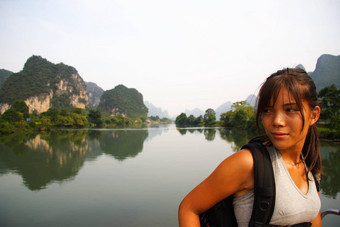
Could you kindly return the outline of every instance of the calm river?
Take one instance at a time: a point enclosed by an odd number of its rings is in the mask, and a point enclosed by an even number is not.
[[[199,183],[225,158],[237,150],[248,138],[243,134],[232,133],[219,129],[176,129],[174,125],[137,129],[67,130],[61,130],[35,135],[30,137],[6,136],[0,137],[0,226],[151,226],[170,227],[177,226],[177,208],[183,197],[195,186]],[[322,143],[321,148],[323,162],[327,176],[322,180],[322,208],[340,208],[340,145],[329,143]],[[323,221],[324,226],[339,226],[340,216],[328,215]]]

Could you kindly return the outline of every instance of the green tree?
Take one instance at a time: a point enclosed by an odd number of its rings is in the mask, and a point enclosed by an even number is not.
[[[50,118],[52,124],[54,124],[58,121],[57,120],[59,114],[59,110],[57,108],[53,107],[49,108],[47,112],[42,113],[41,117],[42,116],[46,116]]]
[[[88,116],[89,122],[93,123],[96,127],[100,127],[102,124],[101,116],[101,112],[99,110],[95,110],[91,109],[92,110],[89,110]]]
[[[4,112],[4,114],[0,117],[6,121],[11,122],[9,123],[20,122],[26,120],[29,116],[28,109],[29,109],[25,102],[21,100],[16,100],[18,101],[15,101],[11,107],[11,108]]]
[[[232,127],[231,119],[233,114],[233,111],[229,110],[231,111],[226,112],[221,114],[220,118],[220,122],[223,122],[220,124],[224,127]]]
[[[62,127],[72,127],[74,124],[74,119],[71,117],[70,116],[58,115],[57,120],[57,126]]]
[[[192,115],[190,115],[187,120],[188,125],[191,126],[195,126],[196,122],[196,117],[195,117]]]
[[[203,120],[204,126],[215,126],[216,124],[216,114],[214,110],[210,108],[206,110],[204,116]]]
[[[176,117],[175,122],[176,126],[186,126],[188,121],[188,118],[186,114],[185,113],[181,113],[180,115]]]
[[[149,118],[154,121],[160,121],[160,119],[158,115],[154,116],[150,116]]]
[[[25,119],[29,117],[29,108],[24,101],[20,100],[16,100],[18,101],[15,101],[11,107],[14,111],[22,113],[24,118]]]
[[[247,111],[243,108],[239,108],[235,110],[231,119],[231,123],[234,127],[242,129],[246,129],[248,117]]]
[[[249,129],[253,131],[257,130],[256,129],[256,119],[255,115],[254,108],[250,106],[247,102],[243,101],[239,101],[241,102],[236,102],[232,104],[232,107],[230,111],[221,114],[220,123],[222,126],[230,128],[245,129]]]
[[[14,109],[11,108],[4,112],[4,114],[0,117],[6,121],[10,123],[12,123],[19,122],[24,120],[23,118],[23,114],[14,110]]]
[[[185,113],[181,113],[178,117],[177,115],[175,122],[177,126],[186,127],[184,126],[193,127],[202,126],[203,124],[203,119],[201,115],[200,116],[196,118],[195,116],[191,115],[188,118],[187,115]],[[172,120],[166,119],[164,121],[170,121]]]
[[[196,118],[195,122],[195,126],[202,126],[203,124],[203,118],[201,114],[200,116]]]
[[[88,120],[87,120],[86,116],[85,116],[81,114],[75,113],[71,113],[70,116],[72,119],[74,123],[73,126],[78,127],[83,127],[88,124]]]
[[[110,119],[111,120],[107,123],[111,123],[115,125],[113,126],[120,127],[125,127],[133,124],[133,121],[130,119],[120,115],[117,115]]]
[[[40,120],[41,127],[43,127],[47,129],[50,129],[51,128],[53,124],[52,125],[51,118],[48,116],[42,116]]]
[[[59,115],[64,116],[68,116],[68,111],[67,113],[66,109],[61,109],[59,113]]]
[[[83,110],[80,108],[74,108],[72,111],[72,113],[81,114],[83,114]]]
[[[10,123],[6,121],[4,121],[0,119],[0,135],[3,134],[9,134],[13,133],[15,129],[13,125],[13,124]]]
[[[340,97],[340,89],[335,88],[335,85],[331,85],[326,87],[321,90],[320,91],[318,95],[320,97],[322,101],[322,109],[320,118],[325,121],[330,123],[329,124],[331,129],[334,129],[338,131],[340,130],[340,101],[339,103]]]

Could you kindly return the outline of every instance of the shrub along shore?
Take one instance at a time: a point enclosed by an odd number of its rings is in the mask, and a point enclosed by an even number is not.
[[[53,129],[68,128],[72,129],[91,128],[115,128],[138,127],[143,127],[148,124],[172,123],[170,119],[156,117],[132,119],[133,118],[126,117],[119,115],[115,116],[111,116],[107,113],[92,109],[86,110],[77,108],[71,109],[65,109],[59,110],[52,107],[46,112],[39,114],[34,113],[29,115],[28,108],[24,101],[18,100],[12,105],[10,109],[0,116],[0,135],[16,133],[27,133],[43,131],[48,131]]]

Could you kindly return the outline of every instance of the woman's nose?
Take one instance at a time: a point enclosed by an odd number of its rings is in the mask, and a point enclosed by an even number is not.
[[[285,126],[285,119],[284,114],[280,112],[276,112],[273,117],[273,125],[277,127],[280,127]]]

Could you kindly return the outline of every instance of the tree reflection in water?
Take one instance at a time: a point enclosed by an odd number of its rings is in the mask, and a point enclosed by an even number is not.
[[[148,136],[148,130],[118,130],[116,131],[101,131],[101,135],[99,140],[100,146],[104,153],[111,155],[116,159],[121,161],[129,157],[134,157],[143,150],[143,145],[144,141]]]
[[[40,190],[45,188],[53,182],[64,182],[76,176],[86,161],[93,161],[104,153],[109,155],[120,161],[135,157],[142,152],[144,143],[149,134],[148,129],[136,130],[61,130],[27,136],[0,136],[0,176],[9,172],[18,174],[22,176],[25,186],[31,190]],[[321,183],[321,190],[324,195],[334,199],[340,191],[340,144],[326,142],[322,142],[320,145],[322,160],[324,167]],[[196,133],[203,134],[207,141],[213,141],[217,139],[216,135],[220,135],[220,138],[228,143],[235,152],[257,134],[244,131],[230,130],[223,128],[195,128],[185,129],[177,129],[182,136]],[[167,136],[166,134],[162,135],[159,131],[150,132],[150,135],[157,136],[158,134],[162,136]]]
[[[337,195],[338,192],[340,192],[340,144],[331,143],[327,142],[321,142],[320,147],[321,154],[323,167],[324,167],[323,171],[324,175],[322,175],[321,180],[321,189],[323,194],[331,198],[335,199]]]
[[[223,128],[219,128],[219,133],[220,131],[221,138],[232,144],[232,148],[234,152],[236,152],[240,150],[242,146],[248,143],[250,139],[256,137],[258,133],[254,132],[250,132],[245,130],[231,129]]]
[[[329,142],[320,142],[320,148],[322,159],[322,163],[324,168],[320,187],[324,195],[333,199],[336,199],[337,193],[340,193],[340,144],[333,143]],[[239,151],[244,144],[248,143],[249,140],[257,136],[256,132],[250,132],[243,130],[239,130],[223,128],[217,128],[221,138],[231,144],[231,146],[234,152]],[[209,129],[196,128],[198,129],[189,128],[191,129],[181,128],[182,129],[177,129],[181,135],[185,135],[188,132],[192,133],[195,132],[204,133],[206,140],[213,141],[217,130],[213,128]]]
[[[45,188],[50,183],[54,181],[62,182],[76,175],[83,164],[88,150],[88,144],[85,138],[87,131],[52,131],[54,132],[43,134],[39,134],[32,137],[25,137],[25,136],[15,139],[16,142],[10,139],[6,141],[1,141],[1,145],[0,159],[2,163],[2,168],[4,168],[8,171],[13,171],[22,176],[24,184],[31,190],[40,190]],[[19,140],[22,143],[17,143]]]
[[[1,137],[0,146],[0,174],[4,174],[10,172],[14,172],[22,176],[24,184],[31,190],[38,190],[45,189],[47,185],[53,182],[63,182],[77,175],[86,160],[94,160],[103,153],[110,154],[116,159],[122,161],[129,157],[134,157],[143,150],[143,144],[148,135],[147,130],[126,130],[110,131],[64,130],[59,130],[46,133],[29,136],[11,136]]]

